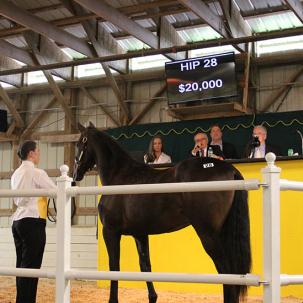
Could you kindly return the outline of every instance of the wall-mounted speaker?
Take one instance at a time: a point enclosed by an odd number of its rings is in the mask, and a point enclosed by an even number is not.
[[[7,120],[7,111],[5,110],[1,110],[0,108],[0,132],[6,132],[7,130],[8,125]]]

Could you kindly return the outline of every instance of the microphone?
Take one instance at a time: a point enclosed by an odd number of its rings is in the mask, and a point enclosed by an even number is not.
[[[259,139],[258,136],[253,136],[253,138],[250,144],[253,148],[259,147],[260,145],[261,144]]]
[[[296,132],[300,135],[301,139],[301,149],[303,155],[303,136],[300,130],[297,129]]]

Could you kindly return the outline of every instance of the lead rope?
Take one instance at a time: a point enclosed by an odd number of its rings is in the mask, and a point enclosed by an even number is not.
[[[47,219],[51,222],[56,223],[56,219],[57,209],[56,205],[55,198],[50,198],[48,199],[47,208]],[[71,197],[71,220],[73,220],[73,219],[76,214],[76,202],[75,197]],[[52,214],[50,211],[50,206],[51,202],[52,202],[55,214]],[[72,181],[72,186],[76,186],[76,181]]]

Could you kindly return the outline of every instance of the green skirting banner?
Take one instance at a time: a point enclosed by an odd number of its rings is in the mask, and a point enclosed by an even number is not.
[[[189,153],[193,146],[193,136],[198,131],[209,133],[211,125],[216,124],[221,125],[224,140],[234,144],[239,155],[243,154],[244,149],[252,134],[253,126],[261,124],[266,127],[268,132],[267,138],[267,142],[277,147],[281,155],[286,156],[289,148],[302,155],[302,142],[297,130],[303,132],[303,111],[295,111],[293,112],[271,113],[222,118],[184,121],[165,123],[157,123],[128,126],[107,130],[107,133],[119,142],[122,147],[139,159],[147,151],[149,143],[152,137],[156,135],[162,135],[165,152],[172,157],[173,162],[177,162],[189,157]]]

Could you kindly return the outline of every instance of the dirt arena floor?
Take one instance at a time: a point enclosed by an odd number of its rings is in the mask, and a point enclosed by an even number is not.
[[[78,281],[72,281],[71,294],[71,303],[107,303],[109,293],[107,289],[101,289],[96,287],[96,282]],[[168,292],[158,291],[158,303],[222,303],[222,296],[217,296],[201,295],[186,293]],[[8,277],[0,277],[0,303],[15,303],[15,279]],[[141,303],[148,302],[146,290],[140,289],[127,289],[119,288],[119,294],[120,302],[125,303]],[[54,294],[54,282],[46,279],[40,279],[38,289],[38,294],[37,303],[55,303]],[[303,299],[289,297],[281,299],[283,303],[303,303]],[[261,303],[263,299],[259,298],[248,298],[246,303]]]

